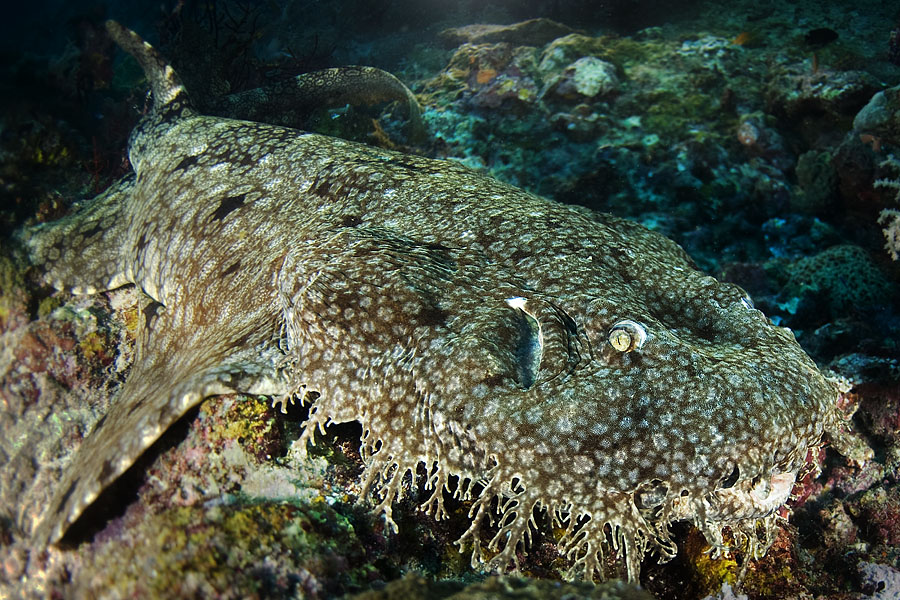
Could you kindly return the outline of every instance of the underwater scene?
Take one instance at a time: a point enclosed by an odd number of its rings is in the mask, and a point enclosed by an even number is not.
[[[164,0],[122,3],[45,1],[6,5],[0,53],[0,598],[510,598],[887,600],[900,597],[900,10],[897,2],[584,0]]]

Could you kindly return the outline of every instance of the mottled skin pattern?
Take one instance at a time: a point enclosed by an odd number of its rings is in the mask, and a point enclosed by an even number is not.
[[[404,475],[424,462],[434,494],[425,506],[441,517],[443,489],[473,500],[471,526],[459,542],[473,546],[473,564],[482,558],[481,526],[497,505],[501,514],[489,567],[505,569],[530,535],[535,510],[547,509],[565,533],[559,547],[575,563],[569,576],[603,577],[604,554],[614,553],[629,578],[637,579],[644,551],[655,550],[664,560],[676,551],[667,526],[675,520],[693,519],[718,550],[725,524],[756,553],[765,550],[774,520],[808,452],[836,422],[836,392],[786,330],[770,324],[740,289],[702,274],[675,243],[634,223],[543,200],[450,163],[403,155],[280,127],[197,115],[172,70],[133,33],[111,22],[109,29],[116,41],[140,60],[151,82],[156,105],[131,136],[130,159],[136,173],[65,221],[40,228],[28,238],[32,254],[54,285],[87,294],[133,282],[146,293],[135,364],[115,406],[98,424],[74,458],[35,538],[56,542],[82,510],[177,418],[204,397],[233,390],[305,398],[313,403],[303,440],[328,422],[361,421],[365,482],[388,521]]]

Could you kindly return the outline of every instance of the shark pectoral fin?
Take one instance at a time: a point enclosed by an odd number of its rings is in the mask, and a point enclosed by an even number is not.
[[[196,333],[178,325],[182,317],[177,312],[163,309],[158,303],[149,302],[143,310],[147,322],[141,324],[137,344],[135,365],[109,412],[100,419],[66,468],[58,488],[33,536],[35,543],[43,545],[57,542],[87,507],[174,423],[190,409],[209,396],[243,390],[253,382],[261,380],[266,373],[260,365],[246,361],[247,349],[237,340],[225,339],[220,347],[233,347],[233,352],[216,350]]]
[[[166,373],[157,373],[150,379],[139,376],[145,373],[135,373],[122,390],[110,411],[99,420],[93,430],[85,440],[66,469],[58,488],[33,537],[41,545],[58,542],[69,527],[99,495],[108,486],[123,473],[176,421],[191,408],[208,396],[229,391],[220,382],[221,370],[217,370],[193,376],[172,386]]]
[[[86,294],[118,287],[126,283],[121,252],[129,221],[122,216],[134,185],[134,175],[119,180],[104,192],[86,203],[80,210],[58,221],[37,226],[24,233],[24,242],[29,251],[31,262],[44,270],[45,281],[57,288]]]

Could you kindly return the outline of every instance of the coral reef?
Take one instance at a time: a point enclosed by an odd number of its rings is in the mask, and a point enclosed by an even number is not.
[[[796,171],[799,189],[791,199],[791,208],[797,212],[811,214],[824,215],[833,208],[837,200],[838,177],[831,163],[831,153],[810,151],[798,156]]]
[[[900,213],[896,201],[900,67],[891,63],[885,41],[896,16],[884,2],[855,11],[838,2],[710,2],[672,7],[616,2],[585,10],[585,2],[509,4],[335,3],[221,1],[110,8],[118,18],[155,36],[201,104],[251,87],[278,86],[304,71],[351,64],[374,64],[396,74],[417,93],[430,136],[413,152],[455,160],[557,200],[616,212],[676,239],[704,271],[745,287],[764,314],[791,330],[816,361],[841,378],[852,427],[863,435],[852,448],[836,435],[804,459],[821,467],[798,478],[786,510],[780,511],[767,556],[752,561],[739,543],[730,555],[714,557],[699,530],[686,521],[670,528],[679,554],[666,564],[649,554],[642,563],[641,585],[658,598],[816,598],[822,600],[895,597],[900,558],[896,527],[900,494],[900,378],[896,267],[882,245],[896,258],[900,244]],[[0,595],[14,598],[76,595],[149,596],[161,589],[174,596],[319,597],[359,593],[367,597],[625,596],[643,593],[619,582],[595,588],[555,581],[570,565],[556,553],[562,531],[542,519],[526,552],[516,552],[522,572],[537,579],[487,577],[452,543],[467,530],[472,501],[443,498],[449,519],[439,522],[415,508],[431,495],[422,469],[402,479],[406,498],[394,506],[395,536],[357,500],[362,469],[358,425],[329,426],[302,460],[297,442],[306,410],[291,406],[286,417],[268,406],[266,397],[229,395],[208,400],[176,424],[78,526],[64,552],[34,553],[18,523],[38,519],[23,507],[46,505],[74,448],[111,407],[133,360],[143,298],[133,288],[82,298],[38,285],[9,232],[62,217],[130,170],[124,143],[145,102],[139,67],[114,57],[99,15],[72,3],[57,3],[60,19],[21,20],[0,43],[6,49],[0,75],[0,399]],[[386,146],[413,141],[403,133],[404,110],[337,106],[305,115],[305,128]],[[514,19],[565,14],[577,19],[518,26]],[[478,29],[497,38],[437,37],[447,27],[467,36]],[[486,523],[479,535],[489,540],[501,527]],[[828,44],[816,43],[816,30],[828,31]],[[475,21],[513,25],[465,27]],[[160,569],[155,576],[141,576],[142,567]]]
[[[809,294],[822,295],[812,303],[817,307],[827,307],[831,315],[821,314],[822,319],[832,320],[851,311],[870,312],[886,303],[894,291],[891,283],[862,248],[851,245],[837,245],[814,256],[803,258],[789,267],[790,278],[782,293],[784,300]]]
[[[636,587],[622,582],[611,582],[598,585],[554,582],[518,579],[507,577],[491,577],[483,582],[471,584],[467,586],[460,584],[437,584],[413,575],[390,583],[381,590],[364,592],[353,596],[351,600],[389,600],[393,599],[426,600],[439,597],[448,600],[561,600],[572,598],[578,598],[586,600],[651,600],[652,596]]]
[[[861,134],[871,136],[879,141],[878,143],[900,144],[900,85],[875,93],[863,108],[856,114],[852,127]]]
[[[548,82],[545,87],[543,94],[551,93],[563,99],[583,102],[593,99],[598,96],[606,96],[618,89],[619,83],[614,65],[591,56],[580,58],[564,69],[562,73]]]

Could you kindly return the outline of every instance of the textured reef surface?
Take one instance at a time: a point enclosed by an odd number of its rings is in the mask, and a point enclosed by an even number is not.
[[[306,41],[286,27],[294,2],[277,15],[236,3],[200,9],[189,3],[156,25],[191,98],[165,62],[120,28],[113,36],[140,59],[154,94],[149,105],[140,97],[142,70],[118,59],[96,16],[78,22],[80,53],[49,67],[51,85],[103,123],[62,110],[44,95],[31,106],[7,98],[1,140],[4,205],[0,261],[0,387],[4,436],[0,448],[0,591],[4,596],[221,597],[623,597],[878,598],[895,596],[900,579],[895,284],[897,160],[898,68],[878,56],[874,17],[836,8],[760,15],[757,8],[670,14],[615,30],[591,20],[422,28],[406,39],[402,62],[381,62],[418,92],[418,102],[397,79],[369,69],[297,72],[396,54],[398,41],[382,31],[354,31],[372,47],[334,45],[339,31],[321,14],[307,22],[322,38],[307,56],[271,54],[271,47]],[[564,202],[617,212],[678,240],[690,252],[635,222],[543,199],[473,172],[472,168]],[[263,123],[274,123],[367,142],[365,146]],[[512,567],[533,578],[486,576]],[[630,578],[600,585],[559,579]],[[126,159],[120,149],[138,117]]]

